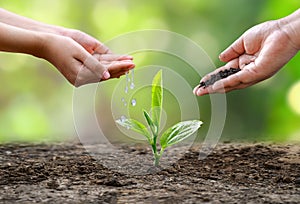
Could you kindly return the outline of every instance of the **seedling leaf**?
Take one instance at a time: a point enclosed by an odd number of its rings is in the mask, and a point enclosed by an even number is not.
[[[153,134],[155,134],[157,132],[157,128],[153,122],[150,116],[149,115],[146,110],[143,110],[144,116]]]
[[[168,129],[164,132],[160,139],[160,143],[162,148],[164,149],[169,146],[173,145],[185,139],[194,133],[199,129],[202,124],[202,122],[197,120],[193,120],[191,121],[186,121],[180,122]]]
[[[116,123],[126,128],[141,134],[146,137],[149,142],[153,141],[152,140],[150,134],[145,125],[136,120],[132,119],[119,119],[115,121],[117,122]]]
[[[157,129],[158,132],[159,128],[162,109],[163,94],[162,75],[162,70],[160,70],[154,77],[153,81],[152,82],[152,101],[151,105],[152,111],[152,120],[155,125]],[[158,133],[157,131],[156,133]]]

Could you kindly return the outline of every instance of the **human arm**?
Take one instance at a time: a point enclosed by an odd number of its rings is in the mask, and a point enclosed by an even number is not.
[[[31,46],[40,46],[42,41],[46,46],[43,46],[45,54],[41,57],[52,63],[73,85],[78,86],[88,83],[99,81],[100,72],[106,69],[110,72],[106,76],[110,75],[111,78],[117,78],[126,73],[135,66],[132,61],[133,57],[126,55],[120,55],[112,54],[110,50],[105,45],[89,35],[81,31],[43,23],[35,20],[18,15],[0,8],[0,22],[2,22],[2,26],[8,25],[8,30],[19,31],[15,33],[13,31],[10,36],[6,35],[5,38],[0,39],[4,44],[4,40],[8,42],[11,37],[15,36],[18,40],[14,42],[10,41],[9,45],[12,52],[19,52],[33,55],[39,57],[40,49],[37,49],[39,53],[35,53],[35,49],[24,47],[25,39],[29,40],[30,38],[39,39],[33,42],[31,41],[27,43]],[[85,73],[85,72],[93,67],[95,66],[97,78],[91,79],[92,76]],[[79,72],[78,63],[79,62],[87,68],[84,72]],[[80,76],[85,76],[84,79],[79,80]],[[106,80],[108,78],[103,76],[102,80]],[[79,56],[74,56],[75,53],[80,54]],[[8,51],[3,47],[2,51]],[[23,35],[27,35],[26,39]],[[99,60],[97,63],[95,59]],[[92,55],[95,58],[91,58]]]
[[[217,82],[211,86],[207,87],[195,87],[194,94],[199,96],[211,93],[221,93],[228,92],[232,90],[245,88],[271,77],[283,67],[300,49],[300,9],[284,18],[272,21],[268,21],[253,27],[247,31],[223,52],[219,56],[220,60],[226,62],[225,66],[219,68],[203,77],[201,81],[209,79],[210,75],[231,67],[236,68],[241,68],[241,71]]]
[[[2,23],[0,23],[0,51],[22,53],[45,59],[51,63],[64,75],[67,80],[75,86],[80,86],[84,84],[98,82],[110,78],[110,74],[106,70],[119,70],[120,74],[127,70],[132,69],[134,65],[131,60],[119,60],[120,57],[113,55],[100,55],[102,59],[98,59],[92,55],[76,42],[70,38],[52,34],[33,31],[20,28]],[[119,77],[117,74],[111,77]],[[99,62],[103,60],[103,64]]]
[[[94,55],[96,54],[98,57],[97,58],[103,60],[100,62],[107,64],[108,62],[111,63],[114,61],[117,62],[124,61],[133,60],[132,56],[126,55],[114,55],[109,48],[99,41],[93,37],[79,30],[66,28],[60,26],[52,25],[40,22],[11,12],[4,9],[0,8],[0,22],[13,26],[20,28],[26,29],[27,30],[58,35],[71,38],[72,39],[83,47],[85,50]],[[126,73],[129,70],[118,66],[116,70],[111,65],[108,69],[110,74],[114,78],[118,77]],[[134,65],[131,66],[134,67]]]
[[[28,30],[41,32],[59,35],[72,38],[74,40],[86,49],[89,53],[93,53],[95,52],[100,54],[104,54],[111,53],[111,51],[104,44],[100,42],[96,39],[89,35],[81,31],[74,29],[70,29],[59,26],[47,24],[22,16],[6,10],[2,8],[0,8],[0,22],[13,26],[20,28],[22,28]],[[126,59],[131,59],[128,55]]]

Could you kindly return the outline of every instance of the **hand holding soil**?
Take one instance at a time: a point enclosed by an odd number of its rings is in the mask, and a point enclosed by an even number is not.
[[[242,70],[241,71],[223,79],[221,79],[212,85],[207,87],[205,86],[199,87],[198,85],[194,90],[194,94],[200,96],[210,93],[222,93],[244,88],[248,87],[271,77],[283,67],[300,49],[300,9],[289,16],[278,20],[265,22],[253,27],[247,31],[229,47],[225,51],[220,54],[219,59],[227,63],[226,65],[217,69],[213,72],[203,77],[200,83],[209,80],[212,75],[232,67],[239,68]]]

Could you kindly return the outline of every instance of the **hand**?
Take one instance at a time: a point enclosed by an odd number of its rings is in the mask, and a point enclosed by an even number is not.
[[[91,54],[95,53],[102,54],[107,54],[112,53],[109,48],[104,45],[104,44],[100,42],[96,39],[89,35],[81,31],[73,29],[69,29],[60,27],[54,29],[58,30],[57,32],[64,36],[72,38],[72,39],[78,43]]]
[[[4,51],[19,52],[33,55],[35,56],[44,58],[53,64],[73,85],[78,86],[88,83],[98,82],[101,80],[106,80],[110,77],[113,78],[117,78],[124,74],[134,67],[131,56],[124,55],[124,56],[110,54],[112,53],[105,45],[89,35],[78,30],[64,28],[59,26],[45,24],[13,13],[0,8],[0,28],[7,31],[0,33],[0,50]],[[39,48],[42,40],[42,52]],[[110,72],[105,72],[106,69]]]
[[[211,93],[222,93],[231,91],[237,89],[241,89],[253,85],[274,75],[279,70],[298,52],[299,48],[295,41],[290,36],[286,29],[280,24],[279,20],[262,23],[253,27],[246,32],[223,52],[219,56],[220,60],[228,63],[226,65],[205,76],[201,81],[204,81],[208,79],[210,75],[225,69],[232,67],[241,69],[241,71],[217,82],[211,86],[204,88],[205,87],[200,88],[197,86],[194,90],[194,94],[199,96]]]
[[[121,56],[110,54],[96,54],[92,55],[76,42],[70,38],[57,35],[49,34],[43,34],[45,35],[43,48],[39,56],[47,60],[55,66],[65,77],[70,83],[77,87],[89,83],[93,83],[98,82],[102,80],[106,80],[111,77],[107,70],[112,72],[112,77],[118,77],[134,67],[133,61],[127,59],[131,57],[127,56]]]
[[[118,78],[126,73],[131,69],[135,67],[135,66],[132,62],[130,66],[121,66],[122,62],[122,61],[126,61],[122,64],[126,63],[130,63],[133,59],[131,56],[125,55],[118,55],[112,54],[111,50],[102,43],[98,41],[98,40],[87,34],[81,31],[72,29],[68,29],[60,27],[59,28],[55,28],[60,31],[57,31],[60,33],[64,36],[66,36],[71,38],[78,43],[86,50],[99,60],[102,63],[107,66],[108,66],[108,70],[111,76],[111,78]],[[111,66],[111,64],[114,64],[115,66]],[[119,66],[116,66],[117,64],[118,62]],[[105,80],[107,79],[102,79]]]
[[[106,66],[110,75],[110,78],[118,78],[123,75],[125,74],[135,67],[134,63],[132,62],[133,58],[130,56],[125,55],[109,54],[96,54],[98,53],[92,55],[101,63],[105,66]],[[103,81],[108,79],[106,79],[102,78]]]

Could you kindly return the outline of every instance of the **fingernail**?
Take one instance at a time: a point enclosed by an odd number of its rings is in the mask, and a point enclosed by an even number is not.
[[[109,79],[110,77],[110,75],[108,71],[105,71],[103,74],[103,78],[105,79]]]
[[[219,54],[219,58],[221,61],[224,57],[224,50],[223,52]]]
[[[196,91],[196,95],[199,96],[201,95],[201,89],[199,89]]]

